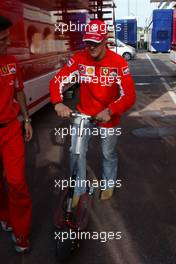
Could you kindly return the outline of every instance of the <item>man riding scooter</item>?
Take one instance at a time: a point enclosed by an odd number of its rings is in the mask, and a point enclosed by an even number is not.
[[[79,102],[77,105],[77,110],[81,113],[95,117],[96,121],[96,125],[100,130],[104,129],[106,136],[101,138],[102,164],[102,179],[106,181],[106,189],[102,191],[101,190],[100,199],[103,200],[109,199],[112,195],[117,177],[117,164],[118,160],[117,155],[117,144],[118,138],[116,134],[111,132],[114,131],[119,127],[121,114],[122,115],[131,108],[135,101],[135,92],[134,83],[129,70],[128,65],[124,59],[119,55],[107,48],[107,37],[108,31],[107,26],[102,20],[92,20],[86,27],[86,31],[83,40],[86,46],[85,50],[75,53],[73,57],[69,60],[68,64],[63,67],[50,82],[50,88],[51,100],[54,105],[54,108],[58,116],[63,117],[69,117],[72,110],[63,103],[63,86],[77,76],[80,83],[80,95]],[[90,134],[84,134],[81,146],[81,151],[78,162],[77,181],[81,181],[86,180],[86,153],[88,149],[88,143],[90,138]],[[80,186],[79,184],[75,187],[72,206],[76,208],[81,194],[85,192],[85,186]],[[77,134],[72,135],[70,153],[71,165],[74,159],[73,151],[75,147]],[[87,123],[87,128],[92,129],[92,123]],[[77,120],[75,120],[73,126],[77,129]]]

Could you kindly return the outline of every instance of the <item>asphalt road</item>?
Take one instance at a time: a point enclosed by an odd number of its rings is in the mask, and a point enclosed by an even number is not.
[[[131,71],[136,82],[137,100],[136,104],[131,111],[124,115],[122,119],[122,134],[119,138],[118,148],[119,158],[118,178],[122,180],[122,187],[116,189],[112,200],[102,202],[98,198],[100,192],[97,188],[94,194],[88,229],[91,232],[121,232],[122,239],[118,240],[114,239],[103,243],[99,240],[84,240],[78,252],[73,255],[68,263],[73,264],[85,263],[90,264],[96,263],[109,264],[176,264],[176,175],[175,171],[176,143],[176,103],[175,99],[176,85],[176,66],[170,63],[168,54],[150,54],[140,53],[135,60],[129,63]],[[54,136],[54,127],[69,127],[69,120],[62,120],[56,117],[50,104],[33,116],[34,139],[26,147],[26,172],[33,203],[33,218],[31,238],[32,250],[30,254],[22,255],[15,254],[10,234],[0,231],[0,263],[5,264],[56,264],[54,235],[53,220],[61,194],[58,188],[54,188],[54,180],[68,176],[68,151],[70,139],[68,135],[63,138]],[[93,137],[90,144],[88,156],[88,168],[93,177],[101,178],[101,161],[98,137]],[[74,106],[76,98],[72,100],[66,100],[66,104]]]

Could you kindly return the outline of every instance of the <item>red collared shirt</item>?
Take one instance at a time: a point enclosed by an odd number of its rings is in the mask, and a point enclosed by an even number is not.
[[[23,90],[24,87],[23,82],[21,78],[19,67],[17,61],[14,56],[8,55],[0,55],[0,123],[6,123],[14,119],[17,115],[17,103],[15,103],[14,98],[16,92]]]
[[[123,57],[108,49],[107,50],[105,55],[101,61],[97,61],[90,56],[88,51],[86,49],[75,54],[66,65],[62,68],[50,82],[50,91],[52,103],[63,102],[63,96],[62,94],[64,85],[72,81],[76,77],[80,84],[80,99],[77,108],[81,113],[94,116],[106,108],[110,109],[112,113],[112,117],[110,121],[106,123],[99,123],[100,126],[111,127],[118,125],[120,121],[120,116],[125,112],[131,108],[135,101],[135,89],[133,80],[127,63]]]

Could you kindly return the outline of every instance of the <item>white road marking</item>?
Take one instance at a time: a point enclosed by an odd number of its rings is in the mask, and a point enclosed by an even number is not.
[[[152,83],[136,83],[136,85],[141,86],[150,85]]]
[[[139,74],[134,75],[136,74],[131,75],[134,77],[156,77],[156,75],[142,74],[139,75]],[[160,76],[162,75],[157,75]],[[169,77],[170,77],[170,76],[169,75]],[[172,77],[172,76],[171,75],[171,77]]]
[[[174,91],[168,91],[169,94],[175,104],[176,104],[176,95]]]
[[[160,77],[160,79],[162,82],[164,86],[168,92],[168,93],[170,96],[173,102],[176,104],[176,95],[175,93],[167,82],[165,78],[163,77]],[[147,59],[149,60],[155,71],[158,76],[160,75],[161,76],[161,73],[150,57],[147,53],[146,55]]]
[[[147,59],[148,59],[153,67],[157,74],[157,75],[161,75],[160,71],[159,70],[154,63],[148,54],[146,54]]]

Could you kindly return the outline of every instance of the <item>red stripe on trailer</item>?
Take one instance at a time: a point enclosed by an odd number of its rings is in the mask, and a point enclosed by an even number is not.
[[[176,62],[172,60],[170,61],[176,64]]]
[[[50,94],[49,93],[41,97],[32,103],[28,105],[28,110],[29,110],[39,104],[43,101],[47,99],[49,96],[50,98]]]

